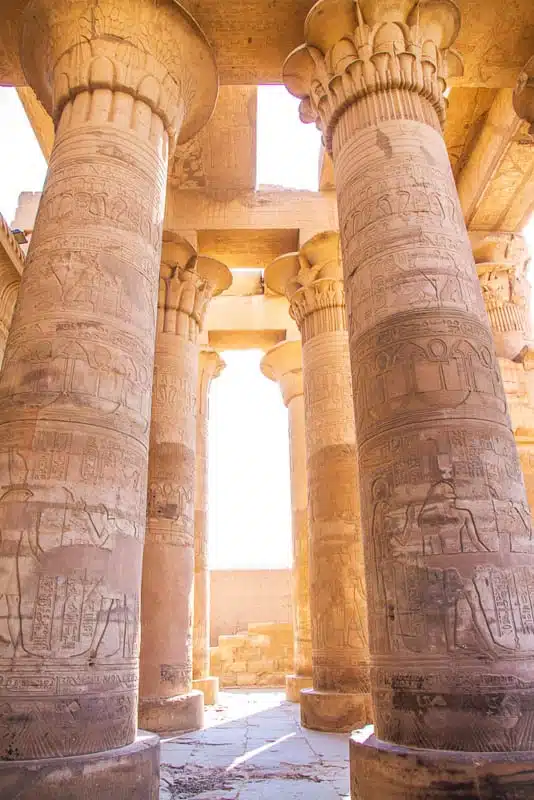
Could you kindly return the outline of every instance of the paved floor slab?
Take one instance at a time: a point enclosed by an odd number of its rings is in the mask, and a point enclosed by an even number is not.
[[[218,706],[206,707],[205,729],[197,732],[161,738],[161,800],[274,800],[350,800],[349,781],[348,735],[319,733],[301,728],[299,706],[285,701],[285,692],[270,690],[229,690],[220,693]]]

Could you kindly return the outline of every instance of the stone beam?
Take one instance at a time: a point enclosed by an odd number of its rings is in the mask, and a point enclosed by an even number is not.
[[[267,295],[243,296],[239,297],[224,294],[218,297],[213,298],[207,312],[205,326],[210,336],[212,331],[246,331],[250,332],[267,331],[282,331],[286,333],[287,338],[297,339],[298,332],[294,322],[289,315],[287,302],[282,297]],[[214,345],[210,338],[210,343],[220,349],[224,349],[219,345]]]
[[[209,230],[221,230],[250,228],[254,229],[283,228],[300,228],[300,241],[304,241],[316,233],[326,229],[337,229],[338,225],[336,198],[333,192],[320,193],[316,192],[289,190],[267,190],[259,192],[254,191],[238,193],[231,191],[209,192],[191,191],[180,191],[169,188],[167,199],[165,226],[170,230],[179,231],[186,229]]]
[[[54,141],[54,128],[52,120],[50,116],[36,96],[32,88],[28,86],[17,88],[17,93],[26,113],[42,152],[47,162],[51,154]]]
[[[457,188],[467,226],[471,222],[482,200],[488,191],[492,180],[504,157],[512,139],[517,132],[521,123],[512,106],[512,89],[502,89],[496,95],[491,106],[466,163],[457,176]]]

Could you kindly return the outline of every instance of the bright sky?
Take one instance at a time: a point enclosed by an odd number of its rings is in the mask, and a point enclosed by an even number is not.
[[[14,88],[0,88],[0,211],[8,223],[12,223],[20,193],[24,191],[41,191],[47,170],[47,165],[17,94]]]
[[[288,423],[287,410],[283,404],[279,386],[262,375],[259,364],[263,353],[259,350],[222,352],[227,367],[211,385],[209,433],[209,560],[211,568],[283,568],[291,565],[291,522]]]
[[[290,542],[289,449],[286,410],[282,402],[278,386],[264,377],[259,370],[260,351],[231,351],[223,354],[228,368],[212,383],[210,425],[210,568],[280,568],[291,564]],[[298,101],[281,86],[264,86],[258,91],[258,146],[257,185],[278,185],[287,188],[317,190],[320,135],[314,125],[303,125],[298,118]],[[8,222],[12,223],[20,191],[41,191],[46,172],[46,164],[14,88],[0,88],[0,211]],[[530,248],[534,254],[534,217],[525,231]]]
[[[298,113],[299,100],[291,95],[282,85],[259,86],[257,113],[257,150],[258,154],[256,183],[258,189],[263,185],[276,185],[288,188],[318,191],[319,173],[319,155],[321,136],[315,125],[301,123]]]

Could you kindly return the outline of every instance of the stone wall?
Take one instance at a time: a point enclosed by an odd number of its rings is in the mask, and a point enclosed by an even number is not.
[[[293,672],[293,629],[290,623],[248,623],[248,629],[233,635],[221,635],[218,640],[218,647],[211,647],[211,675],[219,677],[221,687],[278,687],[285,686],[287,674]]]
[[[291,572],[288,568],[277,570],[211,570],[211,646],[217,645],[219,636],[235,634],[239,631],[246,630],[249,623],[291,623]]]

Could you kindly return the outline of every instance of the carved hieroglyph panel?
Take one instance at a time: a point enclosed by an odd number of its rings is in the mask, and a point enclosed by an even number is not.
[[[25,269],[0,381],[0,473],[1,479],[0,508],[0,690],[6,722],[0,732],[0,748],[5,757],[33,758],[105,750],[134,740],[136,725],[139,596],[146,503],[146,476],[156,299],[166,165],[155,147],[149,147],[140,135],[111,126],[67,126],[56,144]],[[91,98],[78,98],[91,118]]]
[[[194,502],[196,434],[195,430],[198,353],[197,345],[183,336],[158,331],[156,346],[150,446],[147,521],[147,532],[143,568],[143,601],[140,693],[142,700],[161,697],[170,697],[190,691],[192,676],[192,635],[194,544]]]
[[[316,335],[303,344],[303,363],[308,483],[308,510],[310,525],[310,600],[311,610],[314,688],[332,691],[365,692],[369,690],[367,660],[367,621],[358,497],[354,422],[347,334],[345,329]]]
[[[362,503],[362,523],[365,536],[372,668],[371,683],[379,738],[411,746],[485,751],[531,748],[533,722],[531,661],[534,650],[534,543],[530,514],[498,365],[445,148],[439,134],[425,124],[387,121],[352,134],[335,161],[347,281]],[[403,278],[376,297],[373,286],[392,269]]]

